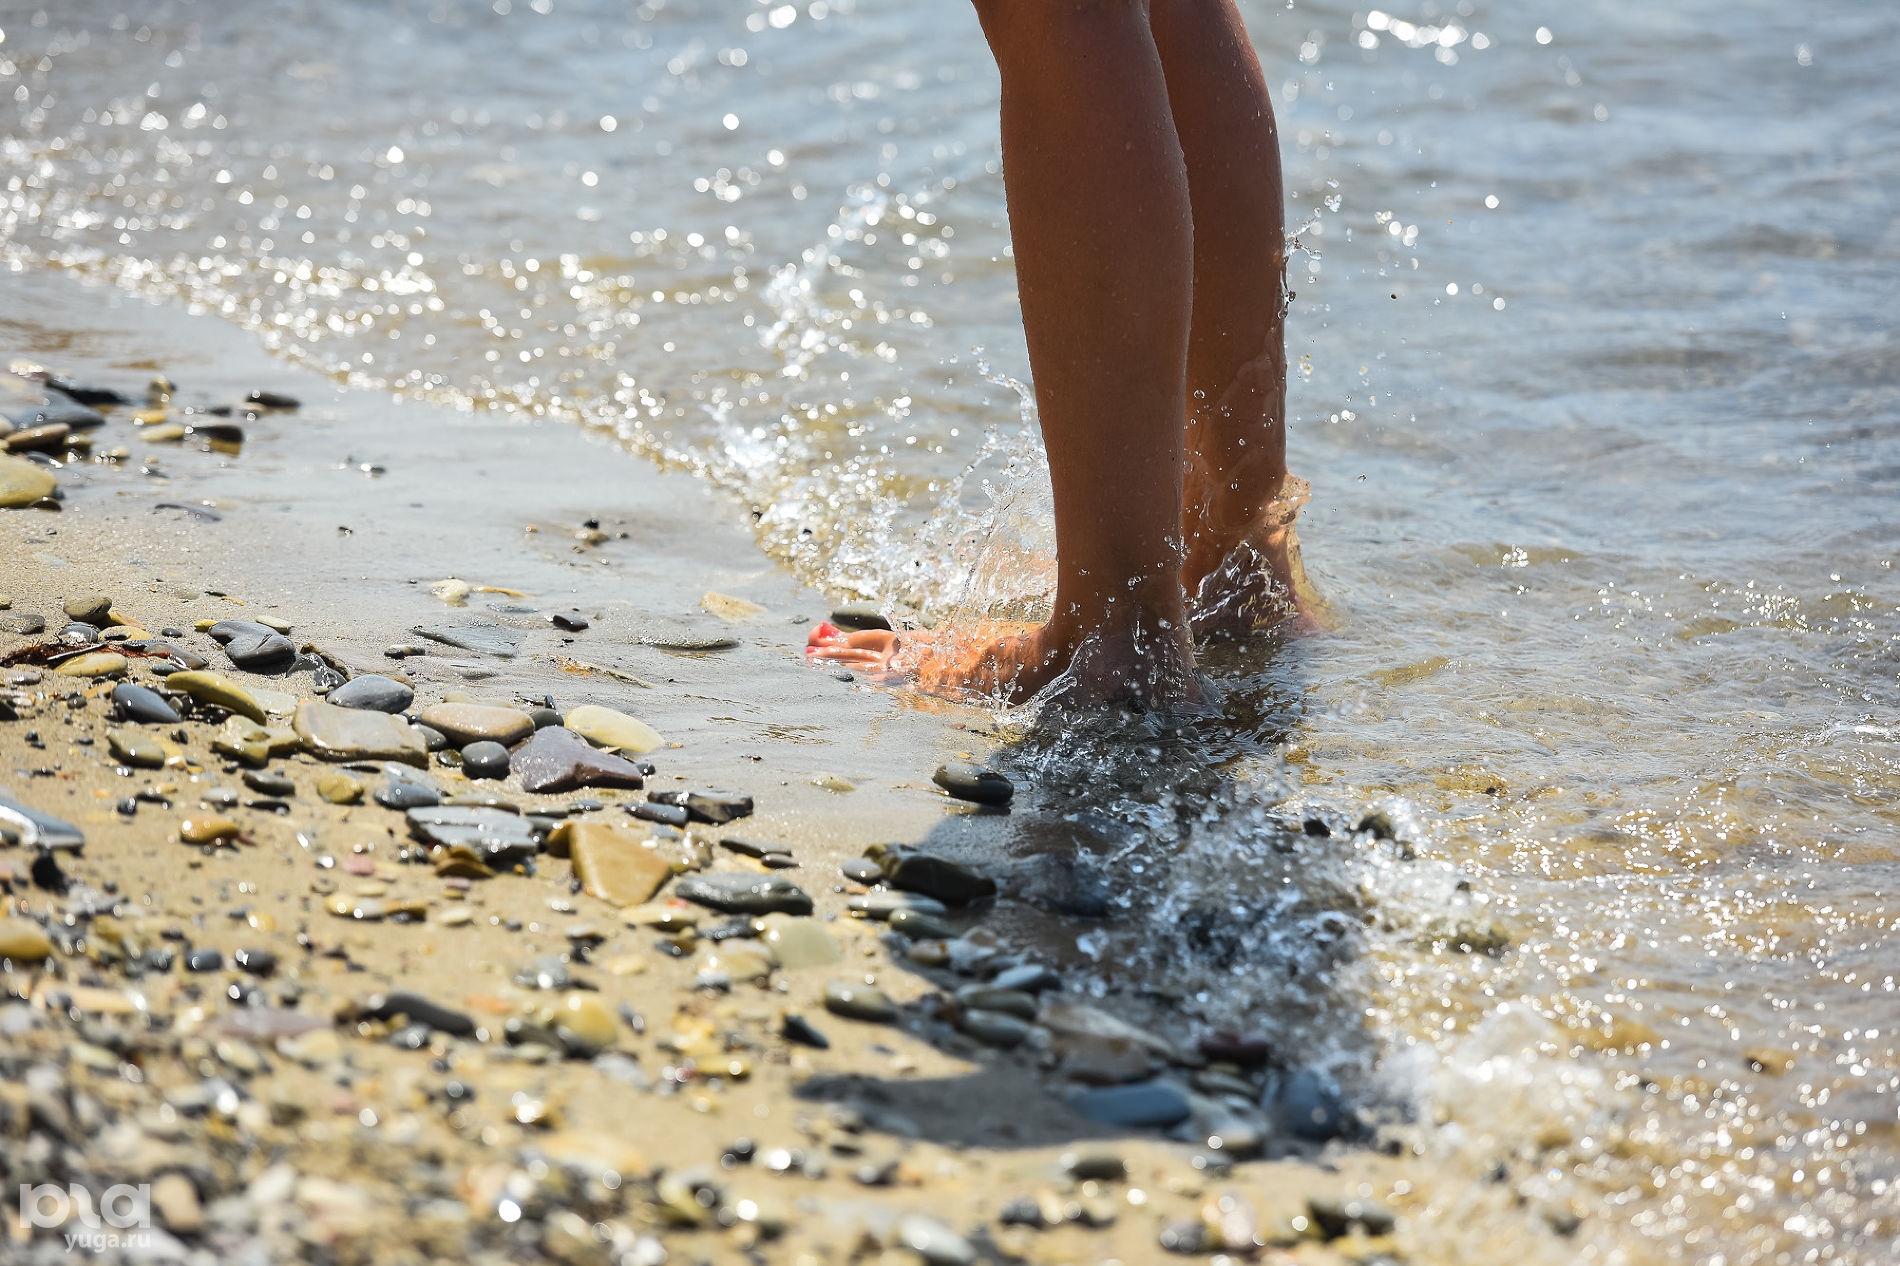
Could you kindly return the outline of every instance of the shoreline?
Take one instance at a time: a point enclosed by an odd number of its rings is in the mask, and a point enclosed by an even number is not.
[[[1377,1152],[1302,1140],[1242,1111],[1268,1077],[1244,1043],[1227,1061],[1122,1023],[1062,990],[959,995],[1016,957],[984,927],[988,903],[936,916],[972,936],[910,942],[845,910],[851,896],[889,892],[840,877],[870,843],[907,840],[1008,882],[1013,819],[951,801],[929,782],[941,761],[987,757],[1000,736],[983,713],[871,690],[798,663],[805,625],[827,607],[761,556],[716,493],[615,453],[576,429],[366,398],[271,359],[235,329],[45,274],[18,277],[34,324],[15,323],[10,351],[123,390],[160,371],[178,382],[176,405],[217,403],[259,388],[301,398],[302,408],[249,418],[237,455],[143,444],[121,408],[95,436],[95,451],[127,446],[127,459],[60,471],[65,511],[6,511],[8,616],[42,614],[46,633],[0,637],[2,654],[57,633],[72,598],[95,593],[245,688],[294,697],[315,698],[316,676],[244,674],[197,625],[214,620],[275,620],[352,672],[406,675],[419,709],[450,697],[510,706],[599,704],[634,715],[664,735],[646,791],[714,787],[753,795],[758,811],[733,827],[696,826],[659,844],[678,870],[784,877],[815,898],[817,920],[796,922],[831,965],[784,967],[749,932],[724,940],[729,916],[677,901],[635,919],[584,890],[542,839],[533,874],[440,877],[393,808],[330,804],[315,784],[339,768],[304,751],[267,760],[290,794],[262,796],[212,747],[219,711],[162,731],[166,767],[121,770],[106,739],[111,722],[111,685],[38,669],[4,670],[20,720],[0,725],[0,784],[18,802],[74,823],[87,837],[59,894],[11,871],[11,930],[44,920],[56,947],[37,971],[17,961],[4,977],[14,1039],[74,1097],[116,1105],[77,1148],[75,1177],[151,1180],[161,1226],[195,1251],[245,1242],[330,1247],[344,1260],[481,1260],[483,1251],[574,1261],[638,1260],[653,1236],[694,1260],[751,1245],[764,1260],[844,1260],[868,1236],[905,1260],[1145,1260],[1168,1248],[1300,1261],[1409,1260]],[[523,814],[648,831],[624,809],[647,792],[600,790],[529,796],[515,783],[467,783],[432,759],[426,773],[445,793],[502,798]],[[826,987],[872,977],[897,1005],[895,1025],[827,1012]],[[591,1059],[532,1042],[571,1006],[599,1024],[612,1003]],[[475,623],[519,642],[508,659],[432,644],[414,630]],[[1134,1130],[1089,1121],[1068,1100],[1126,1085]],[[402,990],[460,1017],[424,1032],[374,1002]],[[243,832],[235,848],[180,843],[181,820],[212,816]],[[792,853],[797,868],[777,872],[718,843],[728,832]],[[449,608],[430,589],[448,577],[530,596],[476,593]],[[785,1038],[788,1009],[825,1034],[825,1050]],[[1224,1145],[1165,1138],[1157,1122],[1191,1138],[1223,1112]],[[655,640],[737,642],[698,653],[659,649]],[[173,951],[170,970],[144,968],[132,949]],[[358,761],[350,773],[372,794],[390,780]],[[555,629],[546,613],[572,609],[589,627]],[[158,687],[148,661],[133,659],[126,680]],[[1001,910],[1000,928],[1041,917],[1024,906]],[[217,951],[215,970],[184,970],[199,950]],[[277,1200],[297,1210],[273,1228],[263,1214]],[[111,1049],[141,1068],[138,1082],[122,1079]],[[1036,789],[1024,786],[1016,813],[1036,813]],[[388,659],[393,643],[429,652]]]

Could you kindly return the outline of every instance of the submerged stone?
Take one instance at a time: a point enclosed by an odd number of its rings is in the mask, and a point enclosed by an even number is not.
[[[427,765],[427,748],[421,735],[402,718],[383,713],[344,708],[317,701],[305,701],[298,706],[293,725],[306,750],[326,760],[393,760],[419,766]]]
[[[961,905],[996,895],[997,889],[994,880],[963,864],[937,855],[920,852],[892,844],[873,844],[865,854],[878,863],[887,881],[895,887],[928,895],[951,905]]]
[[[416,627],[413,632],[429,640],[463,649],[512,659],[517,653],[519,645],[518,639],[504,628],[494,625],[454,625],[448,626]]]

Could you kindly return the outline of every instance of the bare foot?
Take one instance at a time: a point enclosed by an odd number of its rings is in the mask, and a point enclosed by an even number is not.
[[[1284,626],[1285,631],[1306,632],[1328,627],[1325,608],[1303,570],[1294,520],[1310,496],[1305,481],[1281,474],[1267,503],[1238,526],[1222,526],[1205,514],[1199,530],[1193,534],[1183,574],[1191,629],[1197,638],[1224,637],[1239,640],[1256,633]]]
[[[924,692],[954,698],[1020,705],[1060,680],[1050,700],[1064,707],[1085,707],[1120,702],[1152,707],[1200,701],[1201,691],[1193,669],[1191,638],[1185,628],[1107,632],[1072,638],[1051,625],[984,620],[969,628],[943,632],[844,631],[827,623],[816,626],[808,636],[807,656],[812,660],[882,674]]]

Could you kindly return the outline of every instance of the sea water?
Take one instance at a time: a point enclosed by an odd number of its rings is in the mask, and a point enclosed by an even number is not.
[[[1316,489],[1301,526],[1309,569],[1341,617],[1334,633],[1210,655],[1222,717],[1106,735],[1022,728],[1010,759],[1075,798],[1070,844],[1114,881],[1118,915],[1058,947],[1094,991],[1199,1023],[1269,1030],[1287,1057],[1332,1075],[1371,1116],[1405,1126],[1432,1241],[1448,1263],[1532,1237],[1470,1217],[1486,1184],[1511,1184],[1524,1227],[1578,1224],[1551,1261],[1881,1262],[1900,1257],[1900,1001],[1900,810],[1898,357],[1889,299],[1900,280],[1900,120],[1892,85],[1900,9],[1878,4],[1425,3],[1386,10],[1305,1],[1242,4],[1273,90],[1287,170],[1291,463]],[[992,67],[967,7],[893,0],[196,3],[0,3],[0,252],[21,267],[65,269],[218,313],[349,382],[476,408],[565,417],[728,489],[768,550],[811,582],[939,619],[970,606],[1032,616],[1046,594],[1049,530],[1007,234]]]

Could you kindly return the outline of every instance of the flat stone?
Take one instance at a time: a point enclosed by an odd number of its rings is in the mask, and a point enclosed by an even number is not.
[[[217,816],[196,816],[181,820],[178,833],[182,842],[193,844],[215,844],[236,841],[242,832],[238,824],[229,818]]]
[[[441,788],[425,775],[405,770],[392,769],[373,795],[374,802],[386,808],[402,811],[439,805],[442,798]]]
[[[252,695],[242,687],[214,673],[199,671],[187,671],[171,674],[166,680],[166,686],[183,692],[199,702],[217,706],[261,724],[267,722],[267,713]]]
[[[483,740],[469,744],[462,749],[462,771],[467,778],[481,780],[497,780],[507,778],[510,768],[510,757],[507,748],[499,742]]]
[[[485,740],[511,746],[534,733],[535,728],[531,717],[518,709],[469,703],[440,703],[422,709],[418,716],[420,722],[440,732],[457,748]]]
[[[16,425],[24,427],[54,425],[63,425],[72,430],[92,429],[104,424],[106,419],[104,414],[58,392],[49,390],[42,402],[13,413],[12,418]]]
[[[963,1012],[957,1019],[958,1030],[984,1044],[1001,1049],[1010,1049],[1022,1044],[1032,1030],[1032,1025],[1020,1017],[1002,1012],[971,1009]]]
[[[948,908],[936,899],[916,894],[881,889],[849,898],[846,904],[847,911],[853,916],[879,922],[887,922],[895,912],[914,911],[930,915],[944,915]]]
[[[1061,987],[1061,977],[1054,970],[1039,964],[1024,964],[1002,971],[990,981],[991,987],[1029,993],[1033,994]]]
[[[642,721],[611,708],[590,704],[571,709],[563,720],[566,726],[598,747],[641,755],[665,745],[660,734]]]
[[[546,727],[534,732],[533,737],[513,754],[511,764],[524,790],[533,793],[569,791],[581,787],[602,787],[641,788],[644,781],[640,767],[620,756],[598,751],[579,735],[564,727]]]
[[[66,601],[61,608],[70,619],[102,628],[111,623],[110,616],[112,601],[109,596],[100,594],[78,596]]]
[[[869,1022],[886,1023],[896,1019],[898,1009],[886,993],[875,986],[855,981],[834,981],[827,983],[824,998],[824,1005],[828,1011],[844,1017]]]
[[[855,858],[841,863],[840,870],[843,875],[854,882],[868,885],[881,883],[883,878],[882,868],[875,862],[867,858]]]
[[[653,822],[672,827],[684,827],[691,821],[691,815],[683,805],[673,805],[650,801],[626,805],[626,812],[637,819]]]
[[[280,798],[292,796],[296,793],[295,783],[287,776],[271,771],[247,771],[241,777],[246,786],[261,794]]]
[[[227,718],[211,743],[214,751],[255,767],[260,767],[273,757],[285,755],[297,751],[301,741],[293,731],[280,727],[266,727],[243,716],[233,715]]]
[[[713,825],[722,825],[751,815],[755,809],[752,796],[716,791],[663,791],[650,794],[649,802],[674,805],[686,809],[691,820]]]
[[[945,940],[954,938],[959,934],[956,929],[929,914],[913,909],[900,909],[892,912],[887,921],[892,930],[912,940],[924,940],[928,939]]]
[[[1069,1106],[1088,1119],[1112,1126],[1132,1128],[1166,1128],[1186,1119],[1190,1115],[1191,1107],[1187,1092],[1167,1082],[1147,1082],[1129,1085],[1100,1087],[1072,1091],[1068,1097]]]
[[[1348,1108],[1337,1084],[1330,1076],[1316,1069],[1304,1068],[1294,1072],[1282,1081],[1271,1099],[1271,1109],[1278,1125],[1298,1137],[1315,1142],[1323,1142],[1343,1135],[1347,1130],[1349,1121]]]
[[[833,609],[829,617],[830,622],[841,629],[852,630],[891,630],[892,626],[887,618],[875,604],[865,603],[853,603]]]
[[[547,1019],[569,1054],[589,1058],[615,1045],[620,1026],[609,1004],[596,994],[585,992],[571,992],[564,996]]]
[[[107,731],[107,741],[110,752],[121,764],[135,768],[157,769],[163,767],[167,757],[167,752],[162,744],[135,731],[115,729]]]
[[[355,804],[361,800],[364,792],[363,784],[357,779],[340,771],[331,771],[319,776],[316,783],[317,793],[327,802],[340,805]]]
[[[122,720],[142,724],[176,724],[182,719],[171,704],[155,691],[132,683],[121,683],[114,688],[110,696],[110,704],[115,716]]]
[[[1035,1019],[1038,1008],[1034,996],[1024,992],[987,985],[969,985],[958,989],[955,995],[958,1005],[968,1009],[1001,1012],[1027,1020]]]
[[[710,652],[730,649],[740,645],[737,638],[715,626],[654,617],[646,617],[634,620],[631,633],[635,641],[660,649],[683,652]]]
[[[674,896],[722,911],[747,914],[778,912],[808,916],[814,908],[810,896],[797,886],[779,876],[733,872],[712,872],[681,877],[674,887]]]
[[[957,861],[891,844],[873,844],[865,854],[879,864],[887,881],[895,887],[931,896],[950,905],[961,905],[996,895],[997,888],[994,880]]]
[[[405,813],[410,834],[428,845],[444,849],[467,848],[491,868],[503,870],[532,859],[541,849],[542,836],[532,819],[498,809],[476,807],[441,806],[414,808]]]
[[[248,671],[263,673],[275,673],[285,671],[294,665],[297,653],[295,645],[277,629],[260,621],[227,620],[216,622],[206,631],[225,647],[226,653],[235,665]]]
[[[19,836],[19,844],[37,848],[41,853],[60,852],[76,853],[83,850],[85,838],[80,828],[66,821],[0,794],[0,831]]]
[[[738,939],[709,942],[695,962],[696,977],[718,972],[733,981],[762,981],[769,977],[774,965],[774,958],[767,949],[749,941]]]
[[[835,939],[820,920],[780,913],[769,913],[762,918],[764,942],[778,968],[790,970],[832,965],[842,960],[842,953]]]
[[[452,1036],[468,1036],[474,1034],[477,1026],[470,1017],[411,991],[395,991],[372,996],[355,1009],[361,1018],[388,1021],[400,1016],[406,1017],[409,1021]]]
[[[38,452],[57,454],[66,449],[71,441],[71,427],[55,423],[21,429],[6,437],[1,447],[10,453]]]
[[[427,747],[421,735],[403,719],[388,714],[338,707],[318,701],[305,701],[298,706],[293,724],[305,750],[325,760],[394,760],[418,766],[427,765]]]
[[[519,642],[516,636],[498,625],[452,625],[448,626],[418,626],[412,630],[415,634],[432,641],[466,650],[508,658],[514,657],[518,653]]]
[[[30,505],[52,495],[57,485],[53,475],[33,462],[9,456],[0,456],[0,508],[16,508]]]
[[[649,901],[672,874],[671,862],[656,849],[649,846],[641,835],[626,828],[601,823],[569,823],[558,829],[564,834],[574,874],[586,893],[624,907]]]
[[[43,616],[33,613],[21,613],[0,618],[0,631],[22,636],[31,636],[44,632],[47,622]]]
[[[365,674],[354,678],[327,694],[325,701],[339,707],[388,713],[400,713],[410,706],[414,697],[414,690],[406,684],[382,674]]]
[[[975,803],[995,807],[1008,806],[1014,794],[1014,785],[1005,775],[964,762],[951,762],[940,766],[933,776],[933,782],[952,796]]]
[[[48,934],[37,924],[25,918],[0,918],[0,960],[10,960],[18,962],[38,962],[50,957],[55,948]]]
[[[87,678],[100,678],[122,675],[128,667],[127,658],[116,653],[100,651],[82,654],[61,662],[54,671],[63,675]]]

